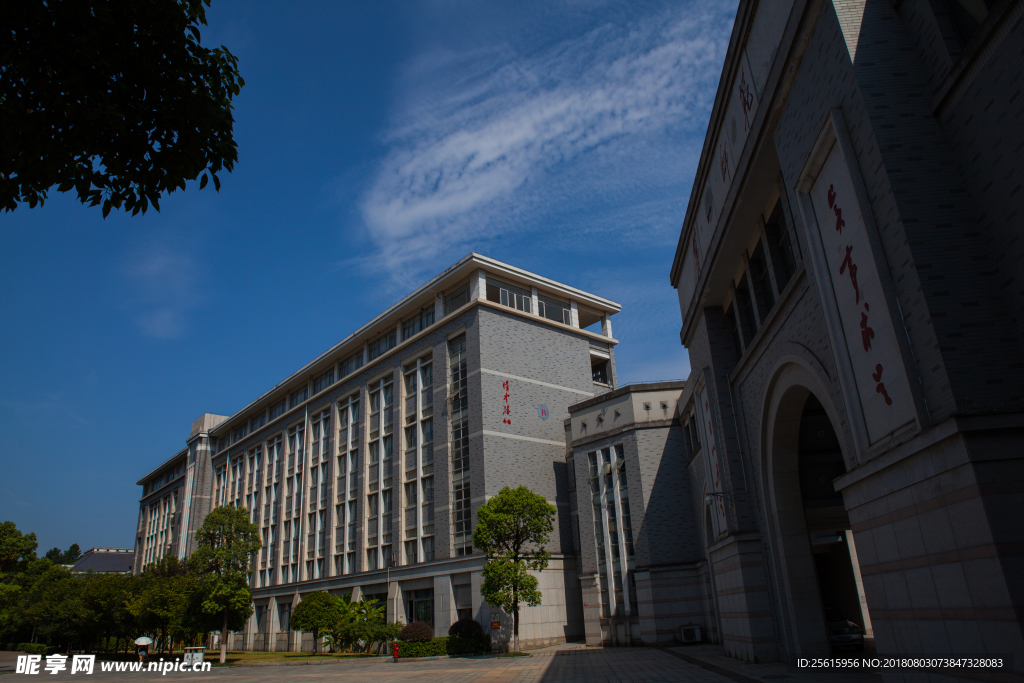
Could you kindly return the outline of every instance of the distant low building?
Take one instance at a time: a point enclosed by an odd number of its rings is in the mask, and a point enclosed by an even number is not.
[[[72,572],[79,573],[90,571],[101,573],[119,573],[128,574],[133,572],[135,553],[133,549],[117,548],[93,548],[86,551],[82,556],[71,568]]]

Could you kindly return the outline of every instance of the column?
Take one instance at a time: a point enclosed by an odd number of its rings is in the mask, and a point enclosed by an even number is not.
[[[434,622],[434,631],[435,637],[447,636],[449,628],[456,619],[456,606],[450,576],[446,574],[434,577],[434,595],[433,600]]]
[[[609,313],[605,313],[602,318],[602,335],[609,338],[613,338],[612,330],[612,326]]]
[[[657,633],[657,624],[653,608],[654,602],[650,571],[638,571],[634,573],[636,585],[640,637],[644,644],[651,646],[656,645],[658,640]]]
[[[479,269],[475,274],[471,280],[470,287],[470,300],[486,299],[486,274],[483,269]]]
[[[386,608],[386,621],[391,622],[406,623],[406,618],[401,589],[397,581],[391,581],[388,586],[388,594]]]
[[[570,301],[571,317],[571,323],[572,327],[579,328],[578,306],[576,301],[572,300]]]
[[[604,637],[601,627],[601,594],[598,574],[594,573],[580,577],[583,606],[584,621],[586,641],[587,645],[602,645]]]
[[[435,322],[441,320],[444,316],[444,300],[442,294],[439,293],[435,295],[434,308],[435,313],[434,318]]]

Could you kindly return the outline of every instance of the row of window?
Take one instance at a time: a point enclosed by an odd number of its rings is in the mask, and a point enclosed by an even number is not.
[[[353,565],[360,542],[356,535],[357,511],[358,437],[355,425],[359,419],[359,399],[351,395],[338,403],[338,447],[336,489],[333,522],[330,518],[330,408],[310,415],[309,442],[311,449],[308,475],[310,508],[320,508],[308,514],[306,553],[314,558],[307,562],[306,579],[326,577],[323,559],[335,551],[335,572]],[[304,492],[302,475],[306,426],[301,423],[288,428],[285,441],[289,476],[283,480],[285,494],[283,509],[285,530],[278,560],[276,543],[278,486],[273,473],[280,473],[279,449],[280,437],[268,443],[266,468],[263,468],[262,447],[257,444],[248,451],[248,483],[250,492],[244,503],[252,512],[254,522],[262,523],[265,549],[254,569],[254,581],[269,581],[276,575],[271,567],[280,562],[278,576],[283,582],[299,572],[299,531]],[[367,388],[370,440],[368,444],[366,502],[366,569],[384,566],[393,559],[391,525],[393,460],[390,409],[394,401],[392,379],[385,378]],[[424,455],[423,478],[404,489],[421,495],[424,503],[433,503],[432,453],[433,419],[413,411],[414,424],[406,426],[407,445],[416,453],[418,443]],[[215,501],[242,505],[243,457],[238,457],[231,466],[217,469]],[[416,400],[420,392],[432,398],[432,365],[429,356],[404,367],[405,388],[410,399]],[[423,511],[422,550],[406,540],[406,562],[433,560],[433,504]],[[267,504],[260,515],[260,489]],[[335,527],[333,549],[329,549],[331,526]],[[418,495],[411,500],[414,516]],[[414,461],[411,473],[414,479],[418,472]],[[423,403],[428,410],[432,399]],[[266,470],[266,482],[261,474]]]
[[[588,453],[588,460],[594,519],[594,528],[601,595],[602,613],[603,617],[636,615],[638,611],[634,571],[635,567],[635,555],[623,445],[616,445]]]
[[[143,484],[143,498],[181,476],[185,470],[185,465],[183,462],[178,464],[173,468],[164,472],[154,479]]]
[[[748,266],[734,286],[732,300],[726,312],[736,350],[737,356],[742,356],[765,319],[774,306],[778,297],[795,273],[797,265],[797,256],[794,250],[795,242],[787,223],[780,196],[769,218],[765,221],[761,238],[748,258]]]
[[[525,312],[532,313],[532,295],[531,291],[490,278],[486,279],[486,296],[487,300]],[[568,325],[572,325],[571,308],[569,303],[546,296],[538,294],[537,315],[558,322]]]
[[[229,441],[227,437],[220,438],[215,445],[215,452],[219,452],[232,443],[236,443],[247,435],[307,400],[310,394],[308,386],[297,389],[265,411],[255,414],[243,424],[233,430]],[[389,330],[368,344],[366,355],[361,349],[338,362],[337,379],[341,380],[398,345],[398,330]],[[402,321],[402,341],[406,340],[435,323],[435,311],[433,307],[426,307],[411,317]],[[457,288],[444,297],[444,311],[446,316],[469,302],[469,283]],[[335,383],[335,369],[331,368],[314,379],[312,383],[312,395],[317,394]],[[555,306],[562,305],[552,300],[552,312],[548,317],[558,314]]]

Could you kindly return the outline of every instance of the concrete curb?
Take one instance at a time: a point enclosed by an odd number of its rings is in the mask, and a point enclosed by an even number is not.
[[[266,662],[241,662],[217,668],[239,668],[281,666],[329,665],[346,663],[350,661],[379,660],[389,659],[382,656],[369,656],[365,657],[354,657],[350,659],[342,658],[334,658],[317,661],[317,660],[291,662],[282,660]]]

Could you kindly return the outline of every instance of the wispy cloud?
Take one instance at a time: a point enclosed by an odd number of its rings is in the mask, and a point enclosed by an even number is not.
[[[589,201],[618,195],[615,205],[620,214],[634,188],[681,181],[680,139],[692,137],[698,151],[727,45],[735,2],[692,3],[622,26],[606,25],[531,55],[521,55],[505,45],[469,53],[438,52],[421,56],[409,69],[406,80],[407,94],[384,141],[388,149],[362,201],[362,215],[383,266],[394,272],[416,270],[441,256],[521,228],[552,203]],[[680,196],[670,209],[663,205],[639,207],[666,216],[674,213],[676,228],[686,199]],[[652,200],[638,196],[638,205]]]
[[[179,338],[186,333],[188,326],[188,316],[200,303],[201,298],[198,288],[198,269],[195,261],[187,251],[165,244],[149,244],[136,250],[130,257],[124,270],[133,287],[134,306],[136,310],[136,322],[142,334],[159,339]]]

